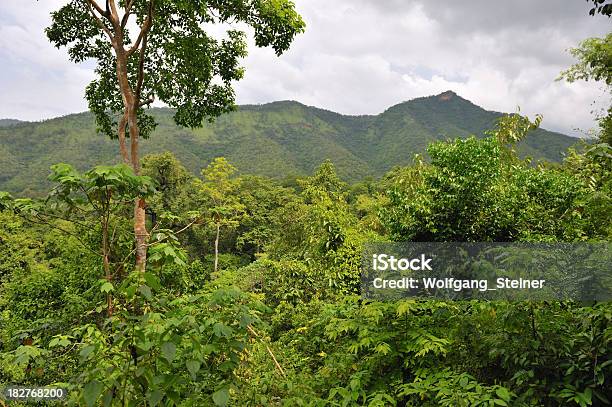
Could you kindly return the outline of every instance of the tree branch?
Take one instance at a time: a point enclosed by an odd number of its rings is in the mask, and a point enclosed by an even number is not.
[[[115,268],[115,273],[113,274],[117,274],[122,266],[126,263],[129,258],[136,252],[136,248],[135,248],[130,252],[118,263],[116,263],[117,265]]]
[[[285,373],[283,369],[277,360],[275,356],[270,348],[267,344],[264,344],[273,361],[275,366],[279,371],[283,377],[286,377]],[[262,340],[263,343],[263,338],[253,329],[251,325],[247,325],[247,330],[256,337]]]
[[[103,22],[95,13],[94,8],[104,17],[105,13],[94,0],[84,0],[88,10],[93,18],[94,18],[99,27],[105,32],[111,41],[114,41],[114,37],[110,30],[106,26]]]
[[[173,232],[174,235],[177,235],[183,232],[195,224],[201,219],[199,217],[194,220],[176,232]],[[148,247],[153,246],[162,242],[168,238],[168,236],[165,237],[159,240],[149,244],[147,244]]]
[[[98,13],[103,16],[105,15],[105,11],[99,6],[95,0],[85,0],[91,7],[95,8]]]
[[[141,102],[140,101],[139,107],[140,107],[151,104],[152,103],[156,100],[155,99],[154,97],[151,97],[147,99]]]
[[[131,9],[133,5],[134,1],[135,0],[127,0],[126,6],[125,8],[125,12],[121,22],[121,28],[125,28],[129,19],[129,17],[131,14]]]
[[[106,7],[109,18],[113,23],[115,25],[119,25],[119,18],[117,9],[114,0],[106,0]],[[109,3],[110,5],[110,10],[109,7]]]
[[[149,3],[148,15],[142,25],[138,36],[135,42],[127,51],[127,57],[131,56],[135,51],[139,49],[141,42],[146,41],[146,37],[152,25],[153,13],[153,0],[151,0]]]
[[[140,50],[138,71],[137,78],[137,83],[135,91],[135,98],[134,102],[136,107],[140,107],[140,100],[142,88],[144,80],[144,61],[146,52],[147,44],[147,36],[150,29],[152,25],[153,13],[153,0],[149,1],[148,15],[146,20],[141,30],[142,38],[142,47]]]
[[[38,221],[36,221],[30,218],[23,216],[21,217],[30,222],[39,224],[43,224],[55,229],[59,230],[68,235],[76,239],[84,248],[97,255],[103,258],[102,254],[92,249],[84,242],[83,242],[79,236],[42,218],[39,214],[35,215],[35,216]]]

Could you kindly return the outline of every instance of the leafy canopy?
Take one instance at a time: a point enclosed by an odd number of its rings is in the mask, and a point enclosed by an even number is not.
[[[77,63],[90,59],[97,60],[96,77],[87,87],[86,94],[90,110],[94,113],[99,130],[112,138],[116,137],[117,113],[124,111],[124,102],[117,78],[117,52],[127,55],[127,72],[129,84],[143,102],[139,105],[137,113],[141,136],[146,137],[156,125],[151,115],[146,115],[143,107],[157,98],[169,106],[177,109],[174,118],[178,125],[198,127],[205,118],[211,118],[233,109],[234,101],[232,82],[242,78],[244,72],[238,61],[247,55],[245,30],[230,28],[222,38],[217,38],[210,33],[209,27],[217,24],[247,26],[254,30],[255,44],[260,47],[271,46],[278,56],[287,50],[294,37],[304,30],[305,25],[290,0],[251,0],[213,1],[195,0],[190,1],[172,0],[119,0],[117,5],[125,11],[122,19],[105,18],[111,15],[108,0],[105,11],[90,0],[71,0],[52,14],[52,24],[46,30],[49,40],[58,47],[67,45],[70,59]],[[135,21],[141,28],[133,36],[131,16],[135,16]],[[111,1],[111,7],[116,9],[115,2]]]

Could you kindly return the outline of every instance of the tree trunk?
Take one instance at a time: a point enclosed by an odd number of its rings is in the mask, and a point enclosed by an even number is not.
[[[218,222],[216,225],[216,232],[215,247],[214,266],[214,272],[217,272],[218,268],[218,250],[220,231],[220,225]]]
[[[102,221],[102,244],[103,260],[103,264],[105,275],[106,280],[112,283],[112,275],[110,270],[109,253],[110,251],[109,246],[109,242],[108,219],[105,214],[105,217]],[[111,317],[113,313],[113,303],[112,294],[109,292],[106,293],[107,307],[107,316]]]
[[[146,268],[148,233],[146,229],[146,224],[145,201],[143,198],[137,198],[135,203],[134,216],[134,230],[136,245],[136,260],[135,265],[137,270],[141,272],[145,272]]]
[[[140,103],[131,86],[128,79],[128,75],[127,62],[128,56],[123,47],[122,40],[122,35],[117,35],[114,47],[117,59],[116,66],[117,76],[124,106],[124,115],[119,125],[127,125],[130,141],[130,155],[129,160],[135,174],[139,175],[140,171],[139,158],[139,128],[137,120],[137,110]],[[135,238],[135,266],[137,271],[145,272],[146,268],[148,233],[146,227],[145,200],[142,198],[136,198],[134,205],[134,214],[133,227]],[[124,129],[120,127],[119,132],[121,156],[125,159],[125,133]]]
[[[135,265],[137,270],[141,272],[145,272],[146,268],[148,233],[146,227],[146,211],[145,213],[146,204],[144,198],[137,198],[135,202],[134,215],[134,230],[136,245],[136,258]],[[131,146],[131,163],[135,174],[139,175],[140,171],[139,154],[139,128],[137,122],[135,102],[132,102],[132,106],[128,106],[128,124]]]

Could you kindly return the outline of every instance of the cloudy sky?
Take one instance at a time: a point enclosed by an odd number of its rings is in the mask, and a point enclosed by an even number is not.
[[[514,1],[464,0],[296,0],[296,6],[307,23],[307,32],[296,39],[290,51],[278,59],[271,50],[251,47],[249,57],[244,61],[246,76],[236,87],[238,103],[260,103],[289,99],[347,114],[376,114],[399,102],[451,90],[489,110],[514,111],[518,105],[525,114],[544,114],[543,127],[576,135],[593,127],[593,101],[607,98],[603,88],[595,83],[567,83],[555,81],[560,71],[572,64],[573,60],[566,50],[588,37],[603,35],[609,31],[611,19],[588,16],[588,4],[583,0],[518,0]],[[62,0],[0,0],[0,117],[37,120],[85,110],[84,87],[93,78],[92,63],[76,65],[68,62],[65,50],[57,50],[48,43],[43,30],[49,23],[49,12],[61,4]]]

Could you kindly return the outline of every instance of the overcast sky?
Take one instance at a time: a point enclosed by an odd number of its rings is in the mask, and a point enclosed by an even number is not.
[[[566,50],[588,37],[605,35],[611,28],[611,19],[588,16],[588,4],[583,0],[462,0],[296,0],[296,6],[307,23],[307,31],[296,39],[290,51],[278,59],[271,50],[250,47],[250,56],[244,61],[246,76],[236,87],[238,104],[259,103],[289,99],[347,114],[376,114],[399,102],[451,90],[488,110],[515,111],[518,105],[525,114],[544,114],[543,127],[575,135],[594,126],[592,113],[594,100],[607,100],[602,86],[592,83],[567,84],[554,79],[574,61]],[[64,2],[58,0],[0,0],[0,118],[37,120],[85,110],[84,87],[93,77],[93,64],[74,65],[68,61],[66,51],[56,49],[48,43],[43,31],[50,21],[49,12]]]

